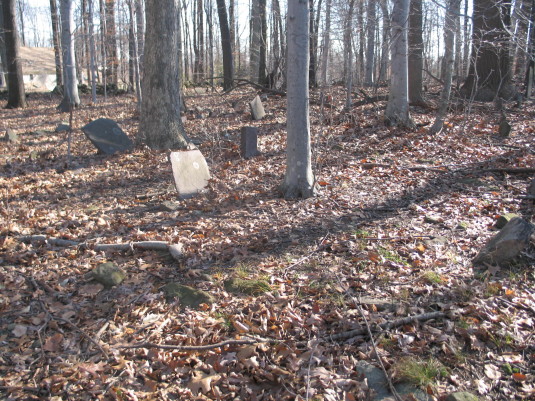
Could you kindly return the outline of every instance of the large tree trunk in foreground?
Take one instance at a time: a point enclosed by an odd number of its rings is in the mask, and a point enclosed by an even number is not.
[[[385,116],[385,120],[388,125],[410,127],[413,125],[409,113],[408,90],[408,51],[407,34],[409,7],[409,0],[395,0],[392,15],[392,24],[391,28],[393,41],[392,48],[391,77],[389,91],[389,99],[387,105]]]
[[[76,76],[76,64],[75,53],[74,32],[75,28],[73,3],[72,0],[60,0],[62,50],[63,64],[64,95],[62,101],[58,107],[61,111],[66,112],[70,111],[74,107],[80,105],[80,100],[78,92],[78,82]]]
[[[512,98],[517,93],[511,83],[509,40],[508,31],[510,23],[510,4],[500,0],[474,0],[472,47],[471,63],[468,76],[462,88],[462,93],[467,97],[472,97],[476,100],[483,101],[492,101],[495,97]]]
[[[137,140],[147,145],[152,149],[186,148],[188,141],[183,126],[180,113],[181,107],[181,96],[179,54],[180,49],[179,36],[179,6],[176,0],[146,0],[146,29],[144,63],[144,71],[142,83],[143,95],[141,107],[141,120]]]
[[[26,107],[24,84],[23,80],[22,67],[19,54],[20,44],[20,40],[18,35],[15,8],[15,0],[2,0],[3,23],[6,52],[8,79],[7,77],[8,91],[8,102],[5,108],[22,108]]]
[[[224,81],[223,86],[224,90],[228,90],[233,86],[234,73],[234,69],[232,53],[232,45],[230,32],[227,15],[225,0],[217,0],[217,6],[221,36],[223,57],[223,69]]]
[[[288,81],[287,90],[287,162],[285,179],[281,189],[285,198],[306,198],[314,195],[314,178],[311,165],[311,150],[309,112],[309,51],[308,2],[304,0],[291,0],[288,4],[288,14],[287,27],[288,43],[287,76]]]

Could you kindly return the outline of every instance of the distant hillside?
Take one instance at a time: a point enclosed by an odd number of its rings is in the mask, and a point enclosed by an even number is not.
[[[29,47],[20,47],[20,54],[22,63],[23,75],[35,74],[55,74],[55,65],[54,50],[51,48]]]

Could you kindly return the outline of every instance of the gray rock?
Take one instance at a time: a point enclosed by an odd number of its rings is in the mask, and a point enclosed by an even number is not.
[[[361,297],[359,300],[361,305],[370,306],[375,306],[375,307],[378,311],[393,310],[397,307],[396,306],[390,299],[380,298],[382,299],[376,298],[368,297],[364,296],[366,297]]]
[[[19,142],[19,138],[16,132],[15,131],[11,129],[7,129],[5,136],[5,140],[8,142],[13,143],[17,143]]]
[[[259,96],[257,95],[249,105],[250,105],[251,114],[254,121],[255,120],[259,120],[263,118],[266,114],[261,100]]]
[[[82,130],[87,137],[100,152],[110,155],[118,152],[127,151],[133,148],[133,143],[118,125],[115,121],[105,118],[100,118],[84,126]]]
[[[115,264],[111,262],[99,264],[92,272],[92,275],[95,280],[102,284],[107,288],[110,288],[117,285],[121,284],[125,277],[126,277],[126,273]]]
[[[478,401],[479,399],[478,397],[468,392],[457,392],[448,395],[445,401]]]
[[[393,395],[390,392],[386,379],[382,370],[365,361],[359,361],[356,366],[358,371],[364,374],[367,380],[369,386],[376,394],[372,401],[381,401],[389,399],[393,399]],[[420,401],[429,401],[430,399],[422,390],[408,383],[398,383],[393,386],[400,395],[407,395],[412,394],[413,399]]]
[[[520,217],[516,214],[512,213],[506,213],[500,216],[499,216],[494,225],[497,229],[501,229],[512,219],[516,217]]]
[[[179,202],[167,201],[163,201],[160,205],[159,209],[163,211],[170,212],[172,212],[178,210],[181,206]]]
[[[529,245],[531,235],[535,232],[535,226],[519,217],[512,218],[493,238],[491,238],[488,242],[473,260],[473,264],[482,264],[486,263],[493,264],[507,264],[511,262]]]
[[[195,288],[179,284],[180,283],[169,283],[162,288],[167,298],[178,298],[183,306],[188,306],[194,308],[198,308],[202,303],[211,304],[214,302],[214,297],[210,294],[204,291],[196,289]]]
[[[242,157],[246,159],[259,155],[260,153],[257,148],[258,136],[258,129],[254,127],[242,127],[241,132],[241,144],[240,148]]]
[[[62,122],[56,127],[55,132],[60,133],[58,132],[62,132],[69,131],[71,128],[69,124],[65,122]]]
[[[198,150],[185,150],[187,151],[172,152],[169,157],[171,164],[176,188],[181,198],[188,198],[195,195],[207,186],[210,176],[207,163],[202,153]]]
[[[528,186],[527,192],[528,196],[535,197],[535,179],[533,179]]]

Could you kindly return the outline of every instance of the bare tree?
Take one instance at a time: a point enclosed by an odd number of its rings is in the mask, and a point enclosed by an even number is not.
[[[445,64],[444,85],[441,95],[440,104],[434,124],[430,129],[430,133],[434,134],[438,133],[443,129],[444,121],[448,108],[451,90],[453,70],[455,58],[454,57],[454,46],[456,26],[455,20],[458,19],[457,15],[459,12],[460,4],[460,0],[449,0],[447,5],[446,16],[444,27],[444,39],[445,49],[444,60]]]
[[[63,82],[62,77],[61,52],[60,43],[61,43],[60,34],[60,30],[58,14],[57,5],[57,0],[50,0],[50,7],[52,27],[52,35],[54,50],[55,59],[56,75],[56,86],[62,86]]]
[[[374,65],[375,53],[375,33],[377,25],[376,16],[376,6],[377,8],[376,0],[368,0],[367,9],[367,21],[366,30],[367,42],[366,53],[365,76],[364,83],[367,87],[373,85],[375,63]]]
[[[393,41],[392,46],[391,77],[389,91],[389,96],[385,116],[385,122],[389,125],[411,127],[413,124],[411,120],[409,112],[408,91],[408,49],[407,36],[409,5],[409,0],[395,0],[392,12],[392,24],[391,28]]]
[[[142,83],[143,93],[141,108],[141,118],[137,140],[153,149],[185,148],[189,144],[182,122],[180,112],[182,105],[181,95],[179,56],[179,6],[176,0],[146,0],[146,31],[145,42],[144,71]]]
[[[17,26],[17,21],[15,7],[15,0],[2,0],[2,8],[3,26],[0,27],[4,32],[6,55],[7,70],[8,76],[7,80],[8,90],[8,102],[5,108],[22,108],[26,107],[26,103],[24,85],[22,71],[22,66],[19,53],[20,47],[20,41]]]
[[[228,90],[232,87],[234,78],[234,67],[232,53],[232,45],[228,21],[225,0],[217,0],[217,5],[222,45],[223,59],[223,69],[224,81],[223,86],[224,90]]]
[[[89,27],[88,25],[89,39],[90,64],[91,80],[91,86],[92,100],[95,104],[97,100],[96,93],[97,70],[96,59],[96,47],[94,35],[94,24],[93,17],[94,19],[93,6],[93,0],[88,0],[88,17]]]
[[[328,64],[330,49],[331,11],[332,0],[327,0],[326,4],[325,25],[323,33],[322,59],[321,62],[321,86],[327,86],[328,68]]]
[[[80,105],[80,100],[78,92],[78,84],[76,76],[76,64],[75,49],[74,32],[75,28],[74,19],[74,12],[72,0],[60,0],[61,28],[63,71],[64,92],[63,99],[58,107],[61,111],[66,112],[70,111],[74,107]]]
[[[408,61],[409,67],[408,72],[409,90],[409,102],[414,105],[425,106],[426,103],[423,97],[423,50],[424,45],[423,41],[422,22],[422,0],[410,0],[409,27],[408,36],[409,48]]]
[[[281,188],[285,198],[307,198],[314,195],[314,177],[311,164],[311,142],[310,138],[308,72],[309,56],[309,13],[307,0],[293,0],[288,3],[287,41],[288,45],[287,78],[288,78],[287,93],[287,162],[285,178]]]

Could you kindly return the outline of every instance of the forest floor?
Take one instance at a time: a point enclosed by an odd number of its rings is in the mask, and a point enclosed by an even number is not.
[[[413,380],[434,401],[463,389],[488,400],[535,399],[535,253],[530,248],[515,265],[474,267],[471,261],[495,230],[496,217],[510,211],[534,221],[534,202],[524,197],[533,174],[523,174],[514,168],[535,166],[535,103],[505,104],[512,131],[507,139],[498,136],[499,114],[492,104],[460,104],[448,118],[444,131],[433,137],[426,132],[434,118],[434,109],[410,109],[418,128],[408,132],[383,125],[384,101],[343,110],[344,92],[336,86],[328,91],[330,107],[319,105],[319,93],[311,94],[311,122],[314,168],[318,186],[317,196],[306,200],[282,200],[278,191],[285,172],[285,98],[270,95],[263,103],[268,115],[261,121],[251,121],[248,104],[257,93],[244,88],[226,94],[188,92],[185,128],[207,159],[212,177],[206,192],[179,202],[177,211],[162,210],[163,201],[178,201],[167,152],[151,151],[138,145],[133,151],[112,156],[99,155],[79,128],[100,116],[114,119],[131,138],[135,138],[139,119],[133,96],[112,97],[93,105],[86,96],[82,107],[74,112],[71,164],[67,165],[67,134],[53,132],[68,116],[55,111],[60,99],[49,94],[32,94],[25,110],[0,110],[0,133],[12,128],[19,135],[20,143],[0,142],[0,399],[161,400],[215,399],[222,400],[346,400],[371,399],[367,383],[357,366],[364,361],[376,366],[381,361],[392,382]],[[216,300],[194,310],[164,297],[162,287],[172,280],[209,292]],[[184,246],[184,259],[178,262],[165,252],[133,249],[129,252],[96,252],[95,244],[128,243],[136,241],[163,241]],[[114,262],[128,274],[121,285],[108,289],[91,280],[90,272],[102,262]],[[239,155],[240,127],[258,126],[260,155],[244,161]],[[240,295],[226,290],[223,283],[230,278],[269,281],[269,290]],[[64,247],[40,242],[26,243],[19,239],[30,234],[83,242],[84,247]],[[211,345],[228,340],[227,345],[190,350],[179,347]],[[152,345],[172,345],[177,349],[160,349]]]

